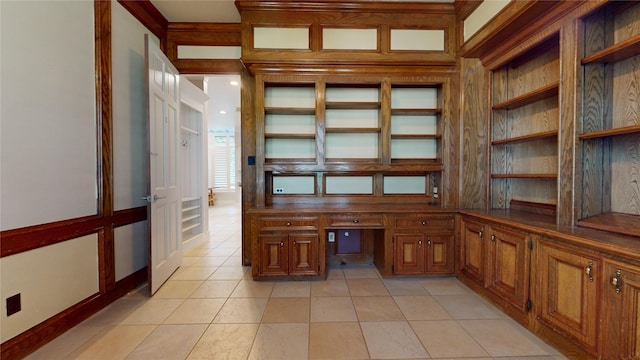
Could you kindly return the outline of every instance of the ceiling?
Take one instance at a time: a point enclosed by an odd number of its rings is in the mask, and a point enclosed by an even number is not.
[[[240,23],[240,16],[235,5],[234,0],[150,0],[152,4],[156,7],[169,22],[205,22]],[[455,0],[384,0],[388,2],[442,2],[451,3]],[[381,1],[379,0],[364,0],[367,1]]]
[[[205,22],[240,23],[240,16],[233,0],[151,0],[151,2],[162,14],[169,22]]]

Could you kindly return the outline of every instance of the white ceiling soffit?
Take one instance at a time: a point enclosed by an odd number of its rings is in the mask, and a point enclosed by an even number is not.
[[[203,22],[226,23],[238,23],[241,21],[239,13],[235,5],[234,0],[149,0],[169,22]],[[370,0],[373,2],[379,1],[402,2],[412,2],[453,3],[455,0]]]
[[[151,2],[169,22],[203,22],[226,23],[240,23],[241,19],[238,11],[233,0],[151,0]]]

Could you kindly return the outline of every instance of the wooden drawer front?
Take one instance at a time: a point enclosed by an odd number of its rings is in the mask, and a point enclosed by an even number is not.
[[[261,217],[259,220],[259,227],[261,231],[265,230],[282,229],[313,230],[318,230],[318,217]]]
[[[454,221],[453,217],[447,216],[430,216],[410,217],[395,217],[395,229],[434,229],[436,228],[441,229],[453,229],[454,225]]]
[[[335,227],[384,227],[383,215],[359,215],[355,214],[351,215],[345,215],[341,215],[331,216],[328,217],[328,225]]]

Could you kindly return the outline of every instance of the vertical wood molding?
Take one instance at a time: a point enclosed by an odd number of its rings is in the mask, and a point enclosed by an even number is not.
[[[111,77],[112,73],[111,54],[112,39],[111,34],[111,1],[94,0],[95,34],[96,102],[98,161],[98,214],[103,217],[112,218],[114,211],[113,186],[113,139],[112,106],[112,88]],[[115,261],[114,228],[110,222],[99,234],[98,246],[99,256],[99,285],[101,293],[111,290],[115,285]]]
[[[580,62],[578,58],[578,30],[577,21],[570,18],[565,20],[560,29],[560,80],[559,105],[560,112],[559,125],[559,147],[558,172],[559,178],[558,189],[557,224],[570,226],[574,225],[575,189],[575,159],[576,145],[575,138],[576,132],[578,96],[579,87],[576,74],[580,74]]]

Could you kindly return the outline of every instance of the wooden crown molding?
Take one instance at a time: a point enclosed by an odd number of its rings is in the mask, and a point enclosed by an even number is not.
[[[118,0],[118,2],[155,35],[162,40],[166,38],[167,30],[169,22],[149,0]]]
[[[577,7],[585,3],[587,1],[554,1],[537,0],[533,1],[512,1],[466,42],[461,46],[460,55],[469,58],[480,58],[486,66],[488,56],[494,58],[510,48],[556,21]]]
[[[469,16],[473,13],[482,2],[482,0],[455,0],[454,5],[455,13],[456,11],[456,16],[458,20],[463,21]]]
[[[455,14],[455,10],[454,3],[441,3],[409,2],[374,1],[358,0],[345,1],[335,0],[315,0],[299,1],[279,0],[265,1],[243,0],[235,0],[236,6],[240,12],[247,11],[288,11],[305,12],[326,11],[349,12],[383,12],[406,13]]]

